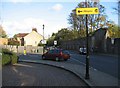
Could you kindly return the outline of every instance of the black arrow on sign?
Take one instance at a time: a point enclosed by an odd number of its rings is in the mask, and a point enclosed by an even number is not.
[[[78,10],[78,14],[79,13],[83,11]]]

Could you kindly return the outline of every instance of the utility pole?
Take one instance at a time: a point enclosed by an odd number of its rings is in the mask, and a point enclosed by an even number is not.
[[[43,54],[44,52],[44,23],[43,25]]]
[[[86,57],[86,70],[85,79],[89,79],[89,45],[88,42],[89,44],[88,39],[89,35],[88,34],[88,15],[86,13],[86,52],[87,50]],[[86,4],[86,8],[89,6],[87,5],[87,3],[88,5],[87,0],[85,0]]]

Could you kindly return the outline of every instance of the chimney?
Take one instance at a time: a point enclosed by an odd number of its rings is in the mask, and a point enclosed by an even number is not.
[[[32,28],[32,31],[36,31],[37,33],[37,29],[36,28]]]

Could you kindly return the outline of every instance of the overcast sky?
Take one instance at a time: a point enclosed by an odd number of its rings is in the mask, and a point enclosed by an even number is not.
[[[34,2],[31,0],[4,0],[0,5],[0,16],[2,20],[1,22],[4,29],[7,33],[9,37],[11,37],[15,34],[20,33],[30,33],[33,27],[37,28],[38,31],[41,35],[43,32],[43,23],[45,26],[45,30],[44,28],[45,33],[45,37],[49,37],[47,36],[50,35],[54,32],[56,32],[62,28],[65,28],[70,26],[67,20],[70,13],[78,4],[80,2],[73,2],[73,0],[68,0],[70,1],[63,2],[63,0],[60,2],[55,1],[57,0],[49,0],[49,2],[44,2],[43,0],[39,0],[39,2],[36,0],[34,0]],[[106,8],[106,12],[108,16],[108,18],[112,20],[117,24],[118,20],[118,16],[114,13],[112,12],[114,12],[112,8],[117,6],[116,2],[115,2],[108,0],[110,2],[101,2]],[[82,0],[77,0],[80,1]]]

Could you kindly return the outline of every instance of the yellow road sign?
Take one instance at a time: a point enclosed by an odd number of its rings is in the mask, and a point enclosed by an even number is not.
[[[79,15],[92,14],[99,14],[99,9],[97,8],[76,8],[76,14]]]

